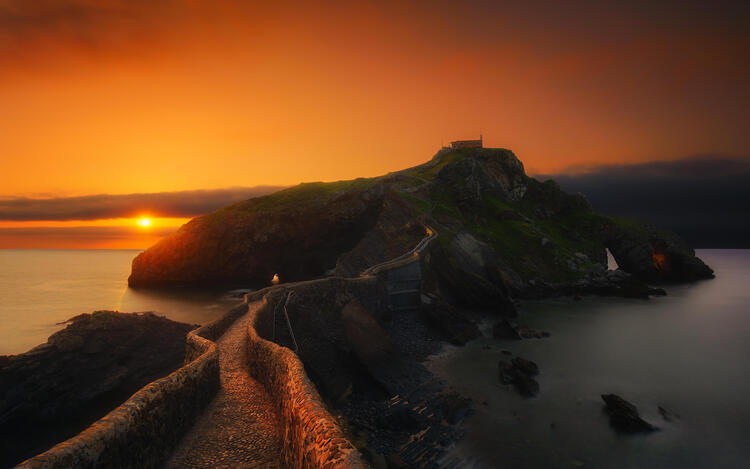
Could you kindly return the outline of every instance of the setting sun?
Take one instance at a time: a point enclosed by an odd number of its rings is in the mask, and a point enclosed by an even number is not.
[[[152,222],[150,218],[139,218],[137,222],[139,226],[144,227],[150,227]]]

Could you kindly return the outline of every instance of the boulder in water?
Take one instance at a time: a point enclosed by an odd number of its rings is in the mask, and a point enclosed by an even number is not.
[[[533,377],[539,374],[539,368],[534,362],[518,357],[514,357],[510,363],[502,359],[498,363],[499,380],[504,384],[513,384],[520,394],[525,397],[532,397],[538,394],[539,390],[539,384]]]
[[[610,422],[613,427],[619,431],[628,433],[651,432],[658,429],[641,418],[635,406],[618,395],[614,394],[603,394],[601,396],[606,406],[606,410],[610,417]]]

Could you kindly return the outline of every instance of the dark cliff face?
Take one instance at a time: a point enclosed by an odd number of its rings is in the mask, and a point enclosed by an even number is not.
[[[317,183],[305,184],[268,196],[247,200],[193,220],[134,259],[129,284],[134,287],[252,284],[267,282],[277,273],[283,281],[315,278],[335,267],[338,256],[352,248],[372,228],[382,207],[384,192],[382,186],[365,181],[353,181],[340,184],[340,189]]]
[[[284,282],[318,277],[334,270],[337,275],[355,276],[368,266],[393,258],[415,246],[425,234],[423,225],[431,225],[440,234],[423,258],[427,286],[467,304],[494,304],[510,295],[532,296],[558,293],[571,286],[595,286],[598,291],[609,291],[605,248],[609,248],[623,270],[648,283],[687,281],[710,277],[712,273],[677,236],[634,222],[615,220],[595,214],[583,196],[564,193],[552,180],[542,183],[526,175],[522,163],[508,149],[480,149],[442,150],[426,164],[381,177],[338,182],[304,184],[270,195],[244,201],[196,219],[135,258],[129,284],[136,287],[249,284],[265,283],[277,272]]]

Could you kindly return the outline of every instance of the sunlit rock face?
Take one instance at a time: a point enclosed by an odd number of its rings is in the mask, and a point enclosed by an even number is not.
[[[133,287],[234,285],[264,285],[276,274],[286,282],[318,277],[323,275],[358,276],[365,268],[409,252],[425,235],[426,224],[435,229],[439,237],[423,255],[424,291],[468,304],[495,305],[508,311],[508,296],[531,297],[592,290],[611,293],[613,284],[625,278],[606,276],[606,246],[610,249],[622,270],[645,282],[687,281],[711,276],[711,272],[677,236],[637,223],[596,215],[583,195],[566,193],[553,181],[541,182],[525,174],[523,165],[511,151],[503,149],[471,148],[440,150],[428,163],[380,177],[328,183],[304,184],[273,194],[245,201],[195,219],[134,259],[129,283]],[[657,269],[653,256],[656,251],[665,258]]]

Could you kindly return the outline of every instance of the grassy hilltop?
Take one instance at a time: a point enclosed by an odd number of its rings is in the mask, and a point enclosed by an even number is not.
[[[472,148],[440,151],[426,164],[378,177],[323,183],[306,183],[265,196],[246,200],[197,218],[134,259],[130,284],[135,287],[265,283],[277,272],[284,282],[333,274],[355,276],[369,266],[393,258],[413,248],[425,235],[425,224],[438,231],[438,240],[424,257],[423,265],[434,276],[432,287],[469,303],[490,303],[499,296],[548,294],[575,285],[606,284],[606,246],[611,250],[621,267],[646,282],[691,280],[711,276],[711,272],[677,236],[634,221],[615,220],[595,213],[582,195],[564,193],[554,181],[541,182],[526,175],[522,164],[509,149]],[[656,265],[654,254],[666,256],[667,264]]]

